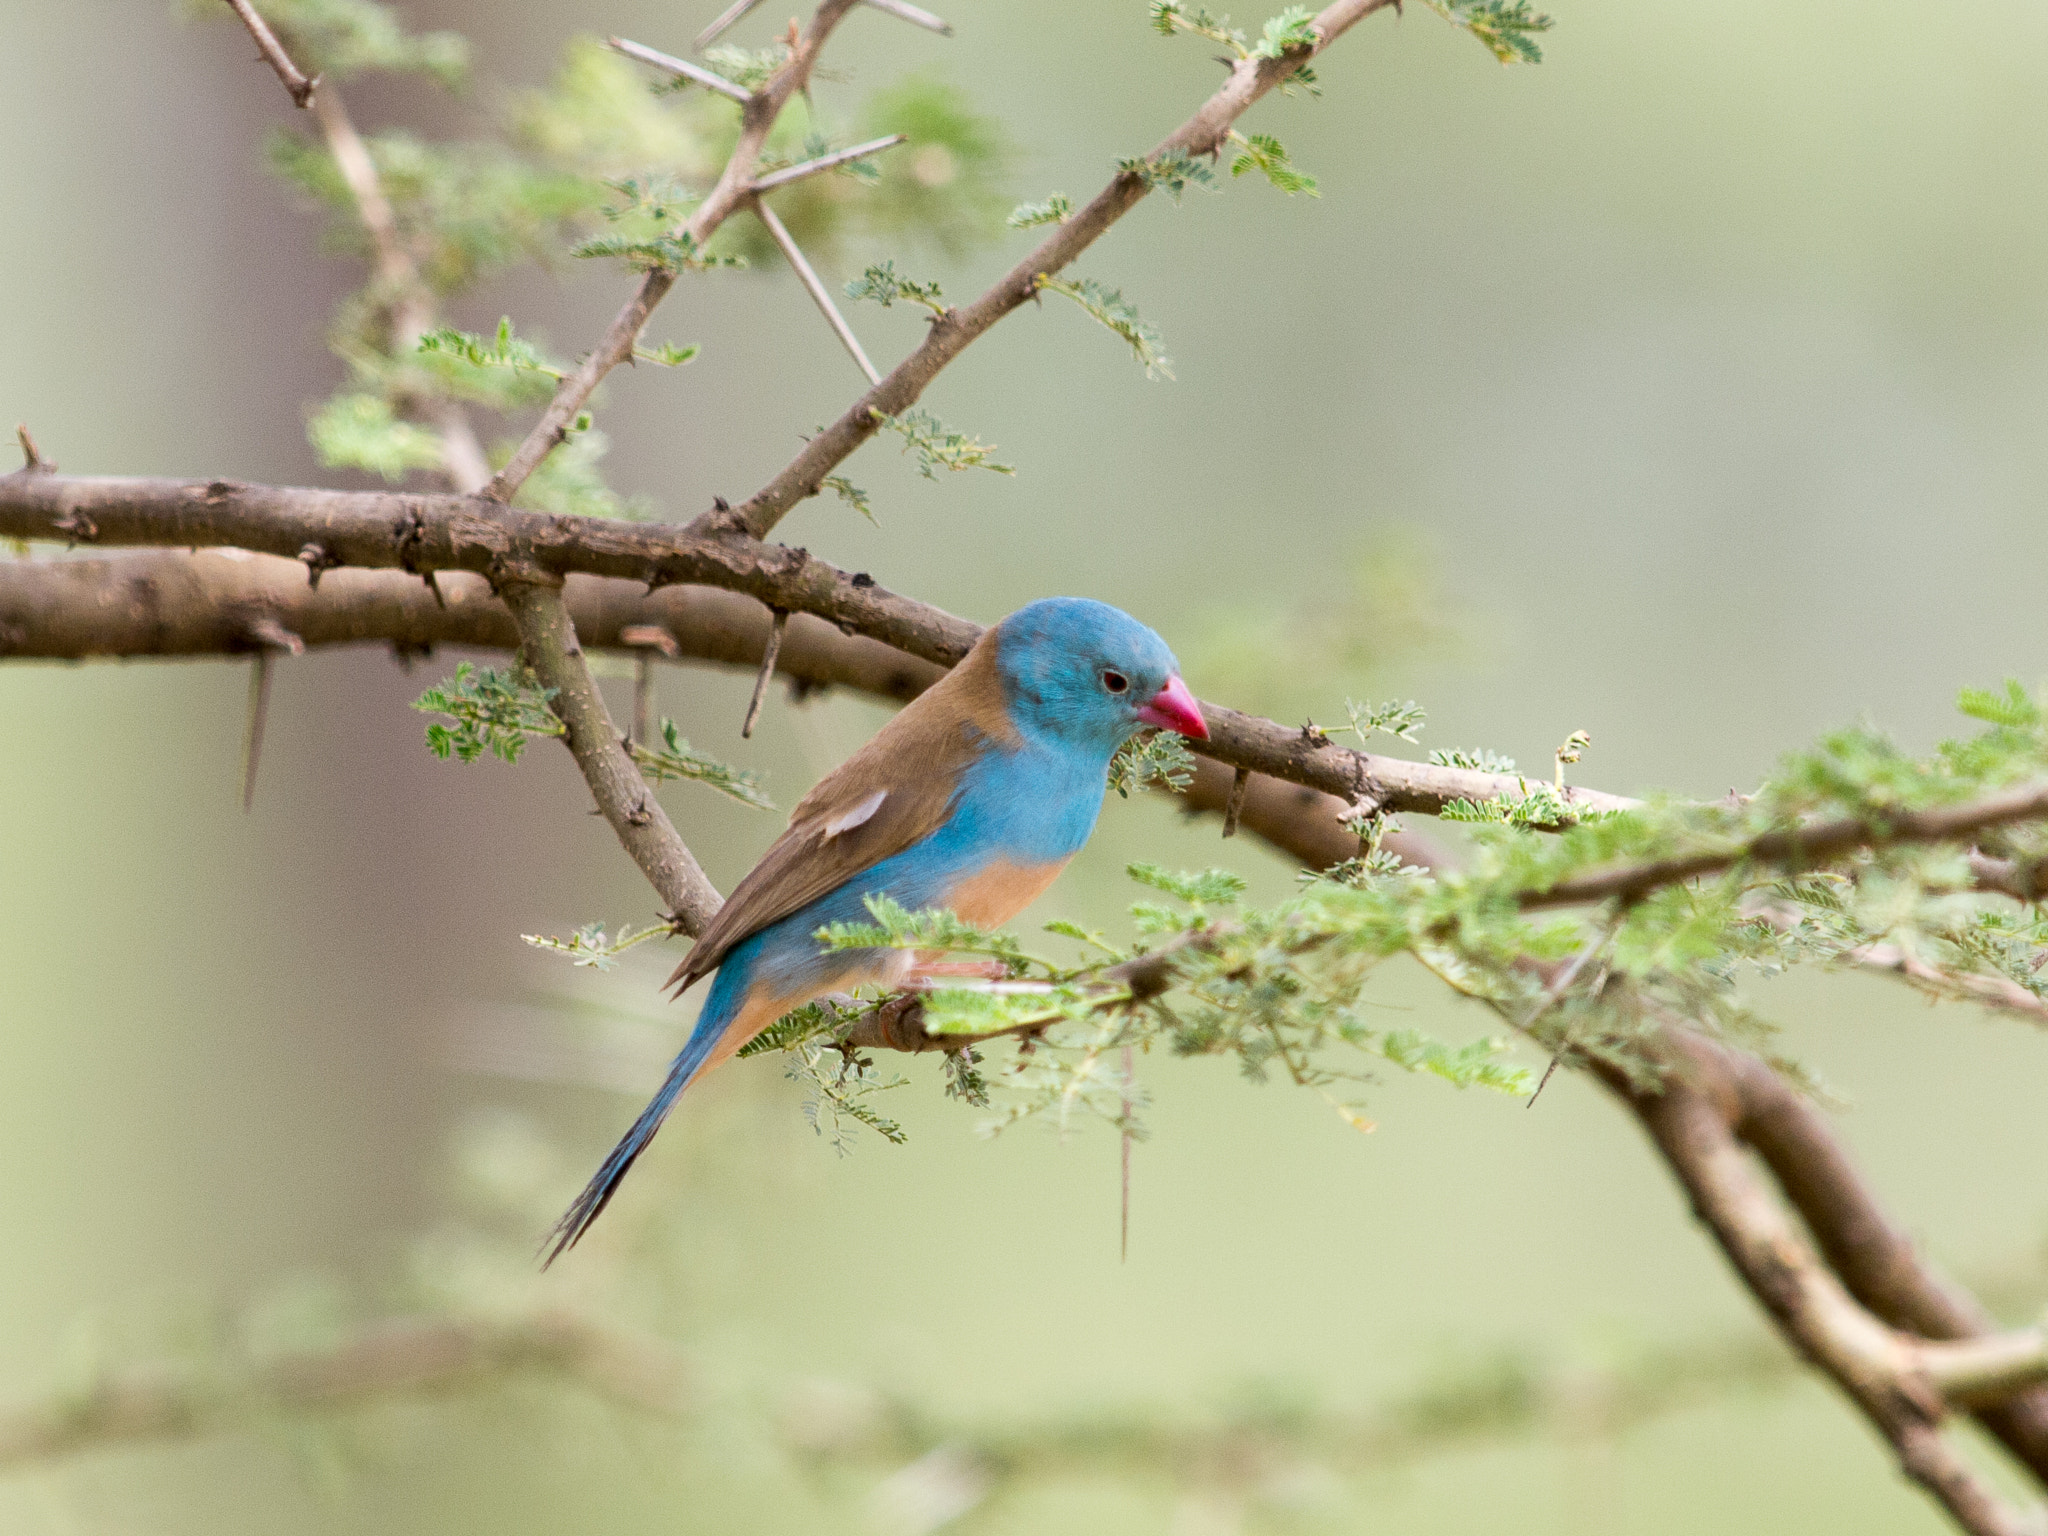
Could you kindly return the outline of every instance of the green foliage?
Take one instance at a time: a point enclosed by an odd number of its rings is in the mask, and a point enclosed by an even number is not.
[[[586,412],[564,442],[533,471],[514,499],[520,507],[560,515],[645,521],[654,514],[653,504],[643,497],[623,498],[611,489],[598,467],[610,448],[607,435],[590,427]],[[509,457],[510,443],[502,457]]]
[[[622,927],[615,938],[608,938],[602,923],[591,923],[578,928],[565,940],[555,936],[521,935],[523,942],[536,948],[566,956],[577,966],[603,971],[615,970],[620,954],[650,939],[669,936],[676,930],[665,924],[651,924],[636,931],[629,925]]]
[[[833,1029],[840,1021],[840,1013],[832,1004],[822,1001],[808,1004],[782,1017],[740,1048],[737,1054],[743,1058],[791,1048],[804,1041]]]
[[[1235,178],[1251,171],[1258,171],[1277,189],[1288,195],[1303,194],[1313,197],[1320,197],[1317,180],[1292,165],[1284,145],[1275,137],[1262,134],[1243,135],[1233,131],[1229,139],[1240,147],[1231,164],[1231,175]]]
[[[482,669],[463,661],[452,678],[428,688],[412,706],[419,711],[449,717],[453,725],[431,724],[427,729],[427,745],[436,757],[472,763],[489,753],[508,764],[517,763],[529,736],[561,737],[566,729],[549,706],[556,690],[538,687],[527,677],[509,670]]]
[[[749,264],[744,255],[709,253],[686,230],[641,236],[613,235],[591,238],[572,247],[571,255],[584,259],[617,259],[637,271],[677,272],[687,270],[741,269]]]
[[[412,470],[437,468],[442,460],[442,442],[435,432],[398,418],[390,402],[376,395],[347,390],[322,405],[309,419],[308,436],[322,465],[361,469],[395,482]]]
[[[1441,820],[1468,823],[1494,823],[1527,828],[1551,828],[1570,822],[1575,814],[1552,785],[1540,783],[1531,785],[1524,781],[1525,794],[1511,797],[1504,793],[1486,801],[1456,800],[1445,806],[1439,813]]]
[[[845,503],[858,512],[872,524],[876,522],[868,492],[854,484],[844,476],[834,475],[821,480],[821,485],[832,490]]]
[[[1204,8],[1182,5],[1176,0],[1154,0],[1149,9],[1149,18],[1155,30],[1168,37],[1183,31],[1228,47],[1234,59],[1276,59],[1313,49],[1318,41],[1311,10],[1292,5],[1264,23],[1259,42],[1250,44],[1244,32],[1230,25],[1229,16],[1212,14]],[[1284,94],[1301,87],[1317,94],[1316,75],[1303,63],[1280,85]]]
[[[546,361],[530,342],[515,336],[511,319],[502,316],[494,338],[487,342],[480,335],[445,327],[427,332],[420,339],[417,350],[426,354],[437,354],[477,369],[501,369],[538,374],[558,382],[563,376],[563,369]]]
[[[774,805],[760,785],[758,775],[748,770],[737,769],[692,749],[672,720],[665,718],[660,721],[660,747],[652,747],[636,742],[631,744],[631,755],[646,777],[657,783],[673,779],[700,782],[745,804],[760,809],[774,809]]]
[[[1093,279],[1078,280],[1042,275],[1035,280],[1038,290],[1058,293],[1070,298],[1099,323],[1124,340],[1144,369],[1148,379],[1172,379],[1171,360],[1160,349],[1160,335],[1117,290],[1105,288]]]
[[[1489,749],[1433,749],[1426,760],[1433,765],[1459,768],[1491,773],[1506,774],[1516,772],[1515,758],[1498,754]]]
[[[920,474],[929,479],[936,479],[938,469],[956,472],[979,468],[1005,475],[1015,475],[1014,467],[993,461],[994,447],[952,430],[930,413],[917,407],[895,417],[876,410],[872,414],[881,426],[902,436],[905,441],[904,453],[915,453]]]
[[[878,174],[871,187],[860,190],[856,213],[861,227],[873,237],[912,238],[955,260],[997,235],[1012,200],[1008,184],[1015,151],[997,121],[975,111],[965,91],[922,73],[875,91],[861,109],[855,131],[861,140],[893,133],[906,134],[909,142],[876,161]]]
[[[1249,54],[1245,33],[1230,26],[1228,15],[1214,15],[1201,6],[1189,7],[1172,0],[1153,0],[1148,9],[1150,23],[1162,36],[1171,37],[1183,31],[1200,36],[1231,49],[1236,57],[1243,58]]]
[[[1023,228],[1051,224],[1064,224],[1073,212],[1070,199],[1063,194],[1054,194],[1044,200],[1019,204],[1010,212],[1005,221],[1010,228]]]
[[[908,1139],[899,1123],[882,1115],[867,1102],[873,1095],[908,1085],[908,1079],[900,1075],[883,1075],[871,1059],[814,1035],[806,1036],[789,1049],[785,1075],[807,1089],[802,1112],[816,1133],[828,1139],[841,1156],[851,1152],[857,1127],[864,1126],[892,1144],[901,1145]]]
[[[1150,863],[1132,863],[1125,872],[1136,882],[1170,895],[1195,908],[1217,905],[1234,905],[1249,888],[1243,878],[1229,871],[1212,869],[1196,872],[1174,872]]]
[[[834,923],[820,928],[813,935],[825,949],[836,950],[879,948],[916,950],[923,949],[982,954],[1022,968],[1027,959],[1012,937],[982,929],[941,908],[911,912],[886,896],[869,896],[864,902],[872,920],[868,923]]]
[[[323,75],[339,80],[370,70],[425,72],[451,88],[462,85],[468,76],[469,50],[467,40],[453,31],[410,33],[399,23],[394,7],[369,0],[266,0],[261,11],[308,75]],[[202,0],[192,0],[187,9],[210,18],[224,15],[225,7]]]
[[[749,91],[757,90],[771,79],[790,58],[790,49],[786,43],[778,41],[760,49],[752,49],[730,44],[720,44],[704,51],[704,64],[714,72]],[[692,83],[682,78],[664,82],[660,88],[666,90],[687,90]]]
[[[1278,59],[1292,52],[1314,49],[1319,40],[1314,24],[1314,13],[1306,7],[1297,5],[1288,7],[1265,22],[1260,40],[1249,52],[1253,58]]]
[[[935,281],[920,282],[902,277],[895,270],[893,261],[886,260],[869,266],[860,278],[847,282],[844,287],[845,296],[854,301],[868,300],[888,309],[898,300],[923,306],[936,315],[943,315],[947,310],[940,285]]]
[[[1191,782],[1195,771],[1195,762],[1184,737],[1172,731],[1161,730],[1135,737],[1125,743],[1112,758],[1108,776],[1108,786],[1122,798],[1128,798],[1133,792],[1155,787],[1177,794]]]
[[[1369,745],[1371,736],[1377,733],[1414,743],[1427,718],[1426,710],[1415,701],[1387,701],[1377,705],[1362,705],[1347,699],[1346,704],[1351,729],[1362,742]]]
[[[1527,0],[1426,0],[1433,10],[1451,22],[1471,32],[1501,63],[1540,63],[1543,54],[1534,37],[1555,25],[1551,16],[1532,10]]]
[[[1209,165],[1200,159],[1189,155],[1185,149],[1177,146],[1155,158],[1139,157],[1120,159],[1117,166],[1121,173],[1137,177],[1148,190],[1165,190],[1177,203],[1190,185],[1215,190],[1215,176]]]

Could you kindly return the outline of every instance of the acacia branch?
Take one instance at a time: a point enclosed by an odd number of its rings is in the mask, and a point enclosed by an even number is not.
[[[226,0],[252,36],[262,57],[272,68],[298,108],[307,108],[320,82],[319,77],[308,78],[297,66],[262,16],[245,0]]]
[[[2048,816],[2048,784],[2031,784],[1961,804],[1875,816],[1849,817],[1763,833],[1730,847],[1670,858],[1615,866],[1564,879],[1546,890],[1529,892],[1521,898],[1524,908],[1546,908],[1618,899],[1627,904],[1661,887],[1755,862],[1807,870],[1862,850],[1899,845],[1965,841],[1987,829]]]
[[[550,704],[566,728],[566,742],[608,823],[668,907],[668,915],[679,930],[694,937],[703,930],[723,901],[706,877],[633,762],[629,746],[616,729],[589,669],[556,578],[505,579],[499,592],[518,625],[524,657],[545,686],[557,690]]]
[[[335,567],[395,567],[412,572],[466,570],[489,576],[524,570],[626,577],[653,586],[686,582],[744,592],[770,607],[812,615],[943,667],[958,662],[982,631],[979,626],[792,549],[732,534],[708,534],[669,526],[540,514],[447,494],[271,488],[227,481],[133,480],[17,473],[0,477],[0,536],[101,545],[232,546]],[[1323,734],[1204,703],[1210,739],[1189,744],[1202,755],[1388,811],[1435,814],[1456,800],[1521,799],[1527,782],[1520,777],[1409,761],[1340,747]],[[1574,809],[1625,809],[1638,801],[1570,785],[1562,797]]]
[[[921,345],[827,428],[808,439],[802,451],[764,487],[740,506],[700,518],[703,527],[736,529],[763,538],[801,499],[817,494],[826,476],[879,430],[882,419],[908,411],[942,369],[1005,316],[1038,296],[1042,279],[1065,268],[1148,194],[1152,185],[1138,170],[1123,170],[1081,210],[1057,227],[1027,256],[973,303],[935,316]],[[1149,162],[1178,152],[1192,157],[1216,154],[1237,117],[1354,25],[1393,0],[1335,0],[1315,18],[1316,45],[1275,58],[1248,58],[1235,61],[1224,84],[1186,121],[1153,148]]]
[[[1740,1109],[1716,1102],[1715,1090],[1727,1081],[1712,1048],[1697,1051],[1689,1034],[1666,1029],[1659,1043],[1670,1053],[1673,1076],[1647,1089],[1612,1069],[1602,1069],[1603,1082],[1629,1105],[1691,1198],[1695,1213],[1717,1241],[1738,1275],[1784,1334],[1851,1399],[1893,1449],[1902,1469],[1973,1536],[2036,1536],[2038,1511],[2021,1511],[2000,1498],[1943,1437],[1939,1424],[1946,1408],[1921,1345],[1881,1323],[1856,1302],[1833,1271],[1822,1264],[1756,1175],[1732,1129]]]
[[[820,51],[833,29],[858,0],[822,0],[809,25],[799,36],[787,60],[766,83],[747,97],[741,108],[741,130],[736,144],[714,187],[692,213],[680,232],[701,249],[726,219],[748,199],[757,161],[769,134],[790,96],[806,87]],[[635,292],[614,318],[595,349],[561,380],[550,403],[504,467],[483,488],[484,497],[505,503],[559,443],[602,379],[615,367],[631,357],[649,317],[673,286],[678,273],[666,267],[647,271]]]
[[[608,1398],[645,1410],[673,1413],[685,1406],[685,1371],[666,1344],[650,1337],[632,1336],[560,1312],[523,1320],[397,1319],[377,1326],[328,1351],[290,1356],[234,1371],[198,1366],[169,1366],[108,1372],[81,1391],[66,1392],[48,1401],[0,1409],[0,1467],[19,1467],[103,1447],[189,1437],[285,1414],[338,1410],[402,1395],[434,1395],[478,1389],[510,1373],[535,1371],[561,1374]]]
[[[347,111],[340,91],[330,82],[314,95],[313,106],[328,147],[371,241],[377,286],[382,292],[393,356],[408,358],[435,323],[435,300],[402,236],[373,158]],[[487,458],[464,409],[451,399],[407,393],[402,402],[408,410],[436,427],[442,446],[443,468],[451,488],[464,494],[479,491],[490,477]]]

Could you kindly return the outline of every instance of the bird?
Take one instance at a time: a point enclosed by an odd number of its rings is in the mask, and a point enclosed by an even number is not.
[[[784,831],[700,934],[667,983],[677,994],[716,972],[699,1017],[658,1091],[546,1238],[544,1268],[576,1244],[597,1218],[686,1088],[781,1017],[823,994],[864,985],[895,989],[913,974],[915,953],[884,948],[828,949],[814,937],[828,923],[868,921],[867,899],[885,896],[909,911],[942,908],[981,928],[998,928],[1042,893],[1091,835],[1104,800],[1110,760],[1128,738],[1151,727],[1205,740],[1209,729],[1172,652],[1156,632],[1117,608],[1085,597],[1035,600],[986,630],[956,667],[913,701],[800,801]]]

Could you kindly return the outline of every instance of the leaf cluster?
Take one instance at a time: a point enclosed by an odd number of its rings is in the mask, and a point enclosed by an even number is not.
[[[1534,37],[1553,28],[1553,17],[1533,10],[1526,0],[1426,0],[1433,10],[1456,25],[1470,31],[1501,63],[1541,63],[1542,52]]]
[[[1058,293],[1071,299],[1089,316],[1126,342],[1149,379],[1172,379],[1171,360],[1162,350],[1159,331],[1143,319],[1119,290],[1106,288],[1094,279],[1072,279],[1041,274],[1036,280],[1037,290]]]
[[[538,686],[529,675],[508,669],[480,668],[463,661],[453,676],[427,689],[412,706],[418,711],[446,716],[453,724],[429,724],[426,735],[429,750],[437,757],[471,763],[489,754],[508,764],[517,763],[529,736],[560,737],[567,730],[550,706],[557,690]]]
[[[859,278],[845,283],[843,292],[849,300],[874,302],[887,309],[900,300],[927,308],[935,315],[943,315],[947,310],[940,285],[935,281],[919,281],[903,277],[896,272],[893,260],[885,260],[868,267]]]
[[[903,436],[905,454],[915,454],[920,475],[935,480],[940,469],[956,473],[979,468],[1005,475],[1015,475],[1015,468],[993,460],[994,446],[952,430],[932,414],[918,407],[894,416],[875,410],[872,414],[880,426]]]
[[[1171,731],[1162,730],[1132,738],[1112,756],[1108,777],[1108,787],[1127,800],[1133,792],[1156,788],[1178,794],[1193,780],[1196,764],[1183,736]]]

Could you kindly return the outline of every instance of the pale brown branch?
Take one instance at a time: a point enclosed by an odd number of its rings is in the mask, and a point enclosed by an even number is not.
[[[746,592],[770,607],[810,614],[947,667],[966,655],[981,627],[795,550],[736,535],[703,534],[669,526],[531,513],[463,497],[400,492],[282,489],[225,481],[138,480],[21,474],[0,476],[0,536],[116,545],[231,546],[292,557],[317,547],[325,569],[345,565],[491,574],[516,569],[629,577],[649,584],[690,583]],[[1326,736],[1204,703],[1210,739],[1190,744],[1200,754],[1322,791],[1350,802],[1368,798],[1387,811],[1435,814],[1454,801],[1521,797],[1519,777],[1391,758],[1338,746]],[[1638,801],[1570,785],[1563,796],[1571,808],[1624,809]]]
[[[1806,870],[1865,849],[1908,844],[1967,841],[1979,833],[2000,826],[2048,817],[2048,784],[2030,784],[1962,804],[1891,813],[1884,817],[1847,817],[1764,833],[1728,847],[1677,857],[1609,867],[1569,878],[1545,890],[1526,893],[1521,900],[1526,908],[1546,908],[1615,899],[1631,902],[1658,888],[1752,863]]]
[[[650,315],[673,286],[678,274],[666,268],[648,271],[593,350],[559,384],[549,404],[510,459],[482,491],[487,498],[505,503],[562,440],[604,376],[631,356]],[[762,147],[788,99],[807,85],[811,70],[834,27],[859,0],[822,0],[808,28],[800,33],[788,59],[761,88],[747,95],[742,105],[740,136],[719,178],[679,231],[700,247],[747,198]]]
[[[308,107],[320,83],[320,77],[307,78],[297,66],[262,16],[245,0],[227,0],[255,41],[261,55],[274,71],[297,107],[303,109]]]
[[[942,18],[904,0],[864,0],[870,7],[944,36],[953,36],[953,27]]]
[[[759,717],[769,686],[773,679],[790,618],[786,610],[776,610],[768,642],[764,650],[754,688],[743,720],[741,738],[750,738]]]
[[[2039,1327],[1955,1342],[1920,1345],[1918,1353],[1919,1367],[1947,1401],[1958,1406],[1971,1407],[2002,1403],[2022,1390],[2048,1380],[2048,1328]]]
[[[751,206],[812,299],[864,375],[873,383],[881,377],[826,288],[784,225],[768,205],[757,197]]]
[[[752,191],[757,194],[780,187],[881,152],[907,142],[908,135],[895,133],[867,141],[762,175],[752,182]]]
[[[608,37],[605,44],[615,52],[663,71],[676,78],[686,80],[741,103],[749,102],[752,94],[743,87],[705,67],[673,56],[639,43],[617,37]]]
[[[1002,318],[1038,296],[1040,280],[1065,268],[1148,194],[1148,181],[1135,170],[1122,170],[1092,201],[1055,229],[1034,250],[974,302],[935,317],[921,346],[824,430],[810,437],[797,457],[743,505],[699,519],[704,528],[730,528],[763,537],[801,500],[818,493],[826,476],[878,431],[880,418],[898,416],[911,407],[941,370]],[[1236,118],[1357,22],[1389,4],[1392,0],[1337,0],[1316,17],[1317,46],[1276,59],[1236,60],[1226,81],[1197,112],[1153,149],[1150,160],[1177,151],[1196,157],[1217,152]]]
[[[688,1375],[670,1347],[658,1339],[625,1333],[557,1312],[516,1320],[406,1319],[387,1321],[322,1353],[294,1355],[232,1369],[182,1364],[108,1371],[84,1388],[0,1410],[0,1467],[26,1467],[95,1449],[190,1437],[287,1414],[335,1411],[405,1395],[428,1396],[477,1390],[512,1374],[549,1373],[566,1377],[603,1396],[644,1411],[675,1414],[689,1403]]]
[[[15,430],[18,444],[24,460],[23,470],[29,472],[56,472],[57,466],[44,460],[36,443],[25,423],[18,423]]]
[[[557,690],[551,704],[566,728],[565,739],[601,811],[623,845],[666,904],[669,917],[680,931],[695,937],[716,912],[722,900],[678,834],[633,761],[628,745],[616,730],[590,671],[565,605],[559,580],[538,574],[525,579],[509,577],[500,583],[500,593],[519,627],[523,656],[544,685]]]
[[[718,37],[744,17],[759,4],[761,0],[735,0],[732,4],[696,36],[693,47],[700,52],[711,45]]]
[[[389,320],[389,340],[392,356],[403,359],[415,353],[420,340],[435,324],[435,301],[402,235],[373,158],[356,129],[338,89],[329,83],[314,96],[314,109],[330,151],[355,204],[361,224],[370,237],[377,283]],[[443,470],[452,489],[470,495],[482,489],[490,477],[488,460],[466,412],[456,402],[438,397],[407,397],[403,404],[435,428],[442,443]]]
[[[2037,1514],[2007,1504],[1940,1433],[1945,1404],[1922,1367],[1917,1345],[1867,1313],[1813,1253],[1756,1173],[1711,1095],[1713,1058],[1688,1051],[1689,1037],[1666,1030],[1663,1043],[1674,1053],[1674,1075],[1653,1089],[1643,1089],[1618,1072],[1604,1073],[1608,1086],[1629,1104],[1691,1199],[1695,1213],[1721,1247],[1742,1281],[1789,1339],[1848,1396],[1891,1447],[1907,1477],[1919,1484],[1972,1536],[2038,1536]]]

